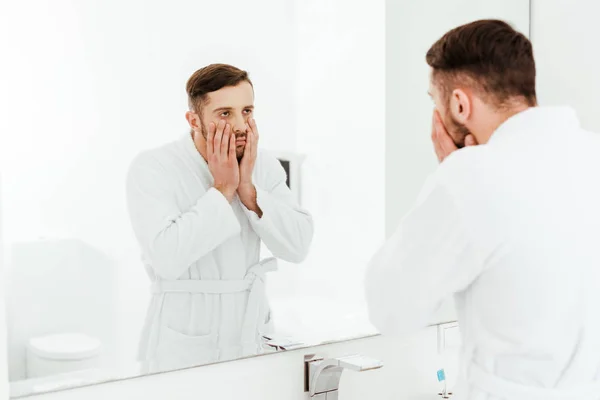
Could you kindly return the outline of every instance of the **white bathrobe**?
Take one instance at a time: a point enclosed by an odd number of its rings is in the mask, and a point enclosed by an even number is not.
[[[407,334],[426,326],[444,299],[454,294],[464,347],[457,399],[600,399],[600,249],[600,135],[582,130],[574,111],[569,108],[551,108],[533,108],[512,117],[497,129],[488,144],[463,149],[452,154],[441,164],[423,189],[414,208],[403,220],[395,233],[371,261],[366,278],[366,290],[371,321],[384,334]]]
[[[261,335],[268,333],[270,313],[264,287],[265,274],[276,269],[275,259],[260,263],[261,239],[275,257],[291,262],[300,262],[306,257],[313,235],[313,223],[310,214],[299,207],[287,185],[285,172],[277,159],[262,152],[258,154],[252,178],[257,192],[257,202],[263,213],[261,218],[244,206],[237,196],[231,205],[222,194],[212,187],[214,182],[207,164],[195,148],[191,135],[186,135],[178,141],[143,153],[132,162],[127,181],[128,206],[134,231],[141,246],[143,260],[151,280],[153,294],[140,344],[140,357],[150,371],[183,367],[261,353]]]

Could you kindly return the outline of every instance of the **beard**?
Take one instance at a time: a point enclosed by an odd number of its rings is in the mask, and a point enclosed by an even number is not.
[[[246,144],[239,146],[236,147],[236,157],[239,163],[243,157],[245,152],[245,150]]]
[[[244,145],[236,147],[236,157],[239,163],[243,157],[245,150],[246,145],[244,143]],[[205,125],[202,120],[201,122],[200,120],[200,125],[202,137],[207,141],[208,139],[208,132]],[[246,134],[236,134],[235,136],[237,140],[238,137],[242,137],[246,138]]]

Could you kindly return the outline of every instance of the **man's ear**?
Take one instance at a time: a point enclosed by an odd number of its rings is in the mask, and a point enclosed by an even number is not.
[[[200,128],[197,114],[191,111],[187,111],[189,112],[186,112],[185,117],[191,129],[196,130]]]
[[[470,97],[468,95],[464,90],[460,89],[455,89],[452,93],[450,101],[450,109],[456,121],[464,126],[466,124],[470,116],[472,110]]]

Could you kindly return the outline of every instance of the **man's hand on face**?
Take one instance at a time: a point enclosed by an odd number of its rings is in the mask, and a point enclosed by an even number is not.
[[[231,127],[222,120],[216,125],[211,122],[208,127],[207,146],[207,160],[210,171],[214,179],[214,187],[218,190],[231,202],[239,185],[240,179],[240,173],[236,153],[236,148],[235,135],[231,133]]]
[[[252,185],[252,175],[256,160],[257,157],[258,131],[256,123],[254,119],[250,118],[246,124],[246,143],[243,156],[240,162],[240,188],[244,188],[245,186]]]
[[[442,121],[439,113],[436,108],[433,113],[431,136],[434,147],[438,160],[441,163],[448,155],[459,149],[448,132]],[[467,135],[465,139],[465,146],[471,146],[477,144],[473,135]]]
[[[243,156],[240,162],[239,170],[240,176],[240,183],[238,189],[238,194],[243,204],[249,209],[257,213],[259,217],[262,217],[262,212],[257,203],[256,195],[256,189],[252,181],[252,176],[257,156],[258,142],[259,136],[257,126],[254,119],[250,118],[246,124],[247,138]]]

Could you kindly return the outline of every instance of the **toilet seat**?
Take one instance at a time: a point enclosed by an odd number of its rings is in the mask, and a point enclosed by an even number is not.
[[[96,338],[80,333],[63,333],[32,338],[29,341],[28,348],[32,355],[45,359],[51,360],[72,361],[88,359],[98,355],[101,348],[101,342]]]

